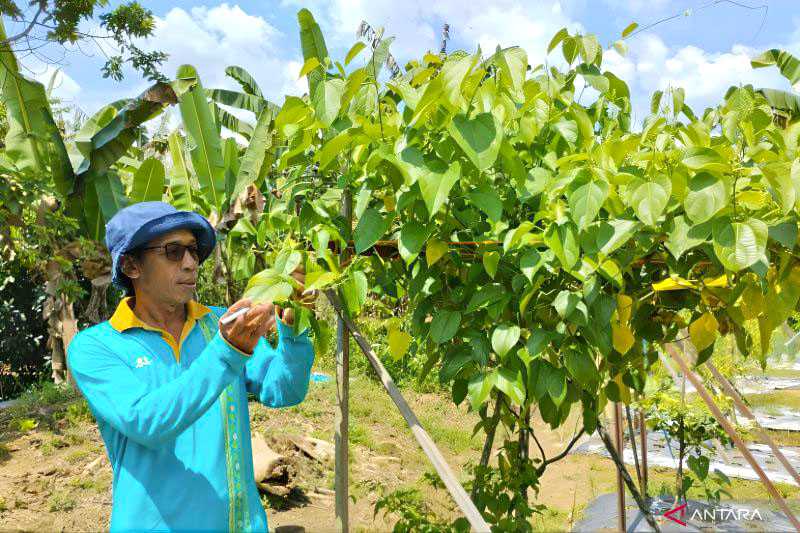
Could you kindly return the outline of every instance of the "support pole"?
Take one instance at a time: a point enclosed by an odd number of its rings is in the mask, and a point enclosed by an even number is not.
[[[642,490],[643,494],[642,495],[646,501],[648,497],[648,461],[647,454],[648,450],[647,431],[644,410],[639,410],[638,415],[639,420],[641,457],[642,459],[641,463],[642,469],[642,483],[643,485]]]
[[[410,407],[367,340],[350,318],[346,314],[339,296],[335,290],[327,289],[324,293],[332,305],[361,350],[367,358],[387,392],[406,421],[419,445],[430,461],[456,504],[470,524],[473,531],[480,533],[490,533],[490,528],[456,477],[443,456]]]
[[[335,516],[337,532],[347,533],[349,529],[349,350],[350,344],[346,326],[340,315],[337,320],[336,370],[337,398],[335,421]],[[352,209],[352,198],[349,188],[345,187],[343,192],[341,213],[351,225]],[[348,252],[346,247],[340,251],[340,261],[346,261]]]
[[[706,361],[706,366],[728,396],[732,398],[735,405],[742,414],[753,421],[755,430],[763,442],[767,444],[788,473],[794,478],[796,482],[800,485],[800,476],[771,437],[764,430],[756,420],[755,416],[732,385],[718,370],[710,361]]]
[[[621,404],[618,402],[614,402],[614,415],[615,447],[624,465],[624,429],[622,419]],[[626,529],[625,498],[625,487],[622,473],[618,468],[617,475],[617,496],[618,530],[624,533]]]
[[[758,476],[769,493],[796,529],[800,532],[800,523],[780,493],[755,459],[739,435],[721,411],[700,379],[689,367],[686,361],[673,344],[666,344],[665,348],[674,361],[678,364],[684,376],[689,379],[699,395],[706,404],[714,417],[733,441],[735,445]]]

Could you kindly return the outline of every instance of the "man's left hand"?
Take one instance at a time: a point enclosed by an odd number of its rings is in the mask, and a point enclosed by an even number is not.
[[[304,266],[300,264],[291,275],[297,281],[299,285],[294,291],[293,298],[300,302],[303,306],[313,311],[315,308],[315,304],[318,293],[316,290],[305,293],[305,273]],[[280,306],[276,306],[276,314],[286,325],[294,325],[294,311],[290,308],[284,310]]]

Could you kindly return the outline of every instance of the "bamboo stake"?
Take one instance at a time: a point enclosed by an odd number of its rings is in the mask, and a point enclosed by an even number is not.
[[[710,361],[706,361],[706,366],[714,377],[720,384],[725,393],[733,399],[734,403],[739,410],[745,417],[750,419],[754,422],[756,431],[761,439],[769,446],[784,468],[796,481],[800,486],[800,476],[771,437],[764,430],[756,420],[755,416],[732,385],[718,370]]]
[[[638,414],[640,430],[641,451],[642,463],[642,485],[643,497],[646,501],[648,497],[648,461],[647,456],[648,448],[646,423],[643,409],[639,410]]]
[[[685,360],[678,351],[673,344],[666,344],[665,348],[672,358],[679,366],[684,376],[688,378],[717,421],[723,428],[758,476],[769,493],[796,529],[800,532],[800,523],[778,490],[752,455],[742,439],[718,407],[698,376],[691,370]]]
[[[342,533],[349,532],[349,352],[350,345],[345,324],[341,317],[337,317],[336,381],[337,385],[337,398],[335,422],[335,513],[337,530]],[[350,224],[352,212],[352,198],[349,189],[345,188],[342,200],[342,215]],[[346,260],[348,255],[348,249],[342,249],[340,255],[342,260]]]
[[[406,421],[418,443],[434,467],[455,502],[465,516],[474,531],[481,533],[488,533],[490,528],[456,477],[432,439],[422,426],[415,414],[411,409],[377,355],[359,329],[345,313],[339,296],[334,290],[326,289],[325,294],[375,371],[389,395]]]
[[[617,497],[618,527],[619,531],[623,533],[626,531],[625,498],[625,488],[622,473],[618,468],[617,475]],[[624,441],[623,437],[624,431],[622,424],[621,406],[619,402],[614,402],[614,420],[615,442],[615,448],[621,459],[624,458]]]

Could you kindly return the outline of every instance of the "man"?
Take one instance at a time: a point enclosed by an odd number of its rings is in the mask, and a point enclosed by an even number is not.
[[[216,243],[214,230],[204,217],[160,202],[142,202],[120,210],[106,225],[106,243],[112,256],[112,280],[128,292],[110,319],[78,333],[69,346],[68,364],[97,421],[113,470],[112,530],[267,530],[267,521],[254,480],[247,395],[253,392],[261,403],[275,408],[301,403],[307,392],[314,352],[306,330],[295,336],[288,324],[294,323],[291,308],[282,314],[270,304],[257,305],[225,326],[218,319],[252,303],[241,299],[228,309],[205,306],[193,299],[200,264],[210,255]],[[264,337],[276,325],[279,339],[277,348],[272,348]],[[305,274],[300,270],[292,275],[303,285]]]

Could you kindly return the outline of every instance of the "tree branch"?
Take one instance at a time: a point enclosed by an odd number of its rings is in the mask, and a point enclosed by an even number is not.
[[[629,491],[633,497],[648,523],[656,533],[660,533],[661,530],[651,514],[650,510],[642,498],[624,464],[604,426],[598,420],[597,431],[605,446],[622,477]]]
[[[0,47],[5,48],[10,48],[10,44],[14,42],[27,36],[37,24],[38,17],[43,13],[46,2],[40,1],[38,9],[33,18],[25,29],[21,32],[0,42]]]
[[[571,450],[579,439],[584,433],[584,428],[581,428],[574,436],[563,451],[557,455],[549,459],[545,460],[541,466],[537,470],[539,475],[543,474],[545,469],[548,465],[556,462],[560,460],[566,456]]]

